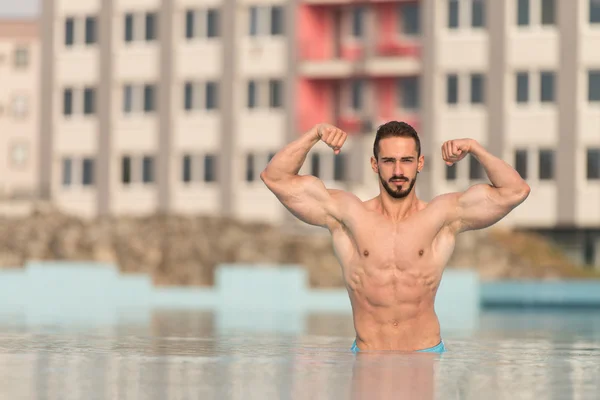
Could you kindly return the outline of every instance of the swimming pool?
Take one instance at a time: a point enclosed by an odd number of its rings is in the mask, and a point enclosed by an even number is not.
[[[253,326],[232,324],[230,314],[225,324],[222,312],[190,310],[163,309],[151,311],[146,319],[124,314],[114,322],[73,324],[69,322],[37,323],[25,320],[18,312],[0,314],[0,397],[11,399],[326,399],[598,399],[600,395],[600,312],[596,309],[544,309],[482,310],[474,330],[443,331],[448,352],[441,356],[433,354],[353,354],[349,351],[353,338],[352,320],[348,314],[314,313],[303,315],[299,326],[289,327],[290,321],[299,321],[298,316],[284,313],[266,315]]]

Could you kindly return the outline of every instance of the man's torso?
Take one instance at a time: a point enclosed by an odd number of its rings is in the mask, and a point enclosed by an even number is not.
[[[363,202],[351,198],[343,200],[343,219],[337,228],[331,230],[335,253],[342,267],[343,275],[352,305],[359,349],[415,350],[434,346],[440,342],[440,328],[434,309],[434,301],[444,268],[453,252],[455,236],[446,224],[448,210],[443,200],[421,205],[420,209],[400,222],[392,222],[373,207],[374,202]]]

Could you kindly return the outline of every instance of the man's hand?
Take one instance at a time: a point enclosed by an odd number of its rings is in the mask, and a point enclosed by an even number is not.
[[[327,124],[317,124],[314,129],[320,139],[326,144],[333,149],[336,155],[340,153],[341,149],[347,138],[347,133],[334,126]]]
[[[451,166],[455,163],[461,160],[470,152],[472,148],[474,143],[474,139],[457,139],[455,140],[446,141],[442,146],[442,157],[446,164],[446,165]]]

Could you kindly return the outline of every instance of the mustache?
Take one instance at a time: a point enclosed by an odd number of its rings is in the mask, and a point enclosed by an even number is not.
[[[395,180],[399,180],[407,182],[410,180],[407,177],[403,176],[394,176],[390,178],[390,181]]]

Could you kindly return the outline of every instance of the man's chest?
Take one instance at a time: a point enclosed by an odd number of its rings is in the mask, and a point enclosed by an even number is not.
[[[357,213],[347,220],[345,232],[354,245],[358,257],[375,263],[379,265],[407,265],[418,264],[421,259],[431,261],[431,257],[436,253],[436,248],[440,242],[439,238],[443,233],[443,221],[434,214],[424,211],[401,222],[392,222],[383,217],[369,213]]]

